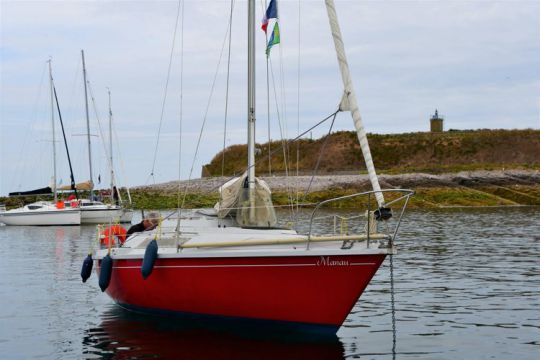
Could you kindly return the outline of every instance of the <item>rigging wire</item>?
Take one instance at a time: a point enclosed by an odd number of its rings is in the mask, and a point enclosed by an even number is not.
[[[108,159],[110,155],[104,140],[105,138],[103,130],[101,124],[99,113],[97,108],[95,99],[92,86],[90,80],[87,80],[87,86],[95,116],[98,124],[98,130],[100,134],[100,136],[102,140],[102,144],[104,151],[105,154],[107,158]],[[109,166],[111,165],[109,160],[107,160]]]
[[[79,119],[76,114],[77,102],[75,99],[79,97],[81,88],[79,83],[81,71],[81,65],[80,61],[75,61],[75,70],[71,86],[71,90],[68,94],[68,99],[66,102],[64,113],[67,119]],[[80,142],[73,141],[71,146],[74,162],[73,167],[78,174],[82,174],[84,167],[83,162],[79,160],[83,158],[87,147]],[[86,135],[86,131],[82,134],[75,134],[80,127],[80,123],[73,121],[67,123],[66,126],[67,132],[73,136],[77,136]]]
[[[112,121],[112,125],[114,138],[116,146],[117,159],[119,160],[121,173],[120,179],[122,183],[126,184],[126,188],[128,199],[130,206],[132,202],[130,191],[126,181],[125,180],[125,175],[126,173],[120,145],[118,134],[115,123],[114,118],[111,113]],[[118,173],[114,170],[114,178],[113,180],[116,186],[120,183],[118,178]],[[120,201],[122,201],[120,191],[118,193]],[[108,160],[109,164],[111,162]]]
[[[178,1],[181,2],[181,18],[180,41],[180,94],[179,129],[178,158],[178,174],[177,197],[177,206],[178,216],[176,232],[176,237],[177,247],[178,249],[178,245],[180,230],[180,225],[181,211],[180,207],[181,203],[181,186],[180,182],[181,176],[182,143],[183,111],[183,81],[184,59],[184,8],[185,2],[181,0]]]
[[[288,139],[288,114],[286,97],[285,92],[285,78],[283,54],[284,46],[280,40],[280,46],[278,47],[279,53],[279,83],[282,108],[282,113],[284,130],[284,134],[282,134],[282,138]],[[291,183],[289,169],[292,169],[291,165],[291,161],[290,148],[287,143],[287,145],[284,150],[286,154],[287,158],[287,164],[289,168],[286,172],[286,179],[289,202],[294,205],[294,191],[293,187]],[[295,208],[291,207],[291,219],[295,218],[294,217],[294,209]],[[280,27],[280,32],[282,31],[282,27]]]
[[[278,95],[276,89],[276,83],[271,58],[270,61],[270,71],[272,79],[277,114],[283,151],[285,173],[288,202],[294,204],[295,201],[292,187],[290,181],[289,171],[291,160],[290,153],[290,149],[285,139],[288,138],[287,113],[287,106],[285,92],[285,74],[283,66],[284,63],[283,58],[283,44],[280,44],[279,49],[279,61],[278,65],[279,73],[278,82],[280,99],[278,101]],[[291,206],[291,220],[294,216],[294,210]],[[281,103],[281,116],[279,109],[278,103]]]
[[[284,63],[283,58],[283,45],[280,40],[280,46],[278,47],[279,53],[279,83],[282,108],[282,113],[284,128],[284,132],[285,138],[288,138],[288,120],[287,122],[288,115],[286,98],[285,91],[285,74],[283,66]],[[290,150],[287,146],[287,151],[288,163],[291,164]],[[289,181],[289,177],[287,175],[287,181]],[[280,26],[280,32],[282,29]]]
[[[299,0],[298,3],[298,47],[297,70],[297,137],[300,131],[300,82],[301,54],[301,1]],[[297,202],[296,213],[300,212],[299,211],[299,198],[300,194],[299,187],[299,170],[300,148],[300,142],[296,142],[296,204]]]
[[[201,127],[198,137],[194,155],[190,169],[189,176],[184,188],[182,203],[180,209],[184,206],[187,195],[188,188],[191,182],[193,171],[198,155],[203,134],[207,120],[210,106],[214,91],[218,74],[222,59],[229,30],[229,23],[227,26],[220,53],[214,76],[212,83],[211,89],[206,108]],[[178,230],[180,227],[180,219],[178,225]]]
[[[97,121],[99,134],[102,140],[101,141],[106,158],[107,166],[108,164],[109,170],[112,166],[110,160],[110,149],[107,148],[105,141],[106,137],[105,137],[96,103],[92,86],[90,80],[87,79],[87,86],[90,97],[92,104],[92,108]],[[116,144],[117,152],[118,153],[117,157],[120,163],[121,175],[121,179],[125,174],[125,168],[121,151],[119,144],[120,144],[114,120],[114,117],[112,117],[113,136]],[[114,172],[113,182],[116,186],[119,184],[117,171]],[[129,203],[131,204],[131,197],[128,185],[126,186]],[[122,202],[121,194],[118,191],[119,199]]]
[[[221,173],[221,177],[224,177],[225,159],[226,147],[227,125],[228,106],[229,96],[230,65],[231,61],[231,54],[232,32],[232,25],[234,5],[234,0],[231,0],[230,7],[229,24],[228,35],[228,46],[227,69],[226,84],[225,105],[224,122],[223,143],[222,154]],[[221,190],[219,192],[219,201],[221,205],[223,199]]]
[[[270,59],[270,69],[273,85],[274,95],[276,106],[276,113],[278,118],[278,122],[281,138],[282,147],[284,163],[284,167],[286,180],[286,185],[288,202],[292,204],[294,201],[291,187],[289,181],[289,175],[288,152],[288,148],[289,142],[286,141],[286,135],[284,131],[285,125],[282,125],[282,120],[280,114],[278,102],[278,98],[276,90],[274,73],[273,70],[272,62]]]
[[[181,1],[179,1],[178,6],[173,36],[171,49],[167,74],[165,85],[164,93],[161,110],[160,118],[156,143],[154,153],[152,168],[146,183],[153,177],[155,184],[155,179],[154,174],[157,157],[159,143],[163,120],[166,101],[168,92],[168,88],[170,77],[175,46],[177,29],[181,6]]]
[[[21,146],[20,150],[18,153],[17,161],[13,164],[18,165],[22,165],[22,171],[18,171],[19,177],[13,176],[11,183],[11,188],[15,188],[15,185],[18,184],[17,187],[20,191],[22,179],[26,179],[25,173],[26,171],[26,164],[30,163],[26,161],[22,161],[23,154],[25,154],[25,149],[27,149],[27,143],[31,133],[37,120],[37,110],[39,102],[41,98],[43,83],[45,75],[47,68],[48,61],[46,61],[41,74],[38,90],[38,93],[35,99],[32,107],[31,116],[30,115],[31,121],[30,126],[27,131],[24,132],[24,137]],[[40,155],[44,152],[40,151],[39,153]]]
[[[100,117],[98,112],[96,102],[91,84],[91,83],[87,78],[87,86],[95,116],[97,121],[99,133],[102,140],[101,141],[106,158],[107,163],[109,170],[112,166],[110,159],[110,149],[107,148],[105,141],[104,131],[101,125]],[[115,128],[114,121],[112,122],[113,128],[113,133],[117,145],[117,149],[118,157],[122,174],[123,176],[125,173],[125,169],[120,149],[118,136]],[[114,171],[113,183],[118,186],[118,175]],[[129,201],[131,204],[131,196],[129,191],[129,187],[126,186]],[[121,195],[120,190],[118,193],[120,202],[123,202]]]
[[[392,327],[392,351],[393,359],[397,358],[396,357],[396,338],[397,336],[395,310],[395,300],[394,273],[393,254],[389,254],[390,262],[390,281],[391,305]]]
[[[287,144],[289,144],[296,141],[300,139],[311,131],[324,123],[335,116],[335,115],[341,111],[339,108],[337,110],[320,121],[316,124],[306,130],[293,139],[287,140],[286,139]],[[274,149],[271,153],[259,159],[259,161],[266,160],[266,156],[271,156],[276,153],[282,149],[278,147],[278,148]],[[235,178],[237,176],[232,176],[225,180],[225,182],[227,182]],[[214,191],[220,187],[222,185],[218,185],[218,186],[211,189],[210,191]],[[243,172],[248,171],[250,167],[243,168]],[[257,159],[254,164],[251,166],[255,166],[258,162]]]
[[[269,86],[270,88],[269,71],[269,56],[266,56],[266,83],[267,117],[267,124],[268,146],[268,152],[270,155],[271,149],[271,129],[270,122],[271,124],[270,109],[270,91]],[[272,157],[268,155],[268,176],[272,176],[272,168],[271,163]],[[267,2],[261,0],[261,9],[263,13],[267,7]],[[265,47],[268,43],[268,34],[269,33],[265,32]]]
[[[309,193],[310,190],[314,179],[317,174],[318,169],[322,158],[322,155],[329,139],[337,114],[338,113],[335,113],[332,119],[332,121],[327,134],[319,152],[318,158],[309,183],[307,188],[304,194],[303,200],[304,202],[306,198]]]
[[[234,5],[234,0],[231,0],[230,14],[229,21],[229,32],[228,51],[227,66],[226,87],[225,104],[224,125],[223,146],[222,155],[222,159],[221,176],[224,177],[225,155],[226,142],[227,128],[228,103],[229,97],[229,86],[230,72],[231,52],[232,30],[232,20]]]
[[[94,96],[94,90],[92,89],[92,85],[87,78],[86,82],[90,99],[92,102],[92,108],[98,124],[99,135],[101,138],[101,145],[103,145],[103,150],[107,159],[107,164],[110,170],[112,166],[110,159],[110,154],[109,150],[105,144],[105,140],[106,138],[104,134],[103,129],[101,126],[101,122],[97,108],[96,104],[96,100]],[[122,197],[118,191],[119,200],[122,201]],[[113,181],[114,183],[114,178]]]

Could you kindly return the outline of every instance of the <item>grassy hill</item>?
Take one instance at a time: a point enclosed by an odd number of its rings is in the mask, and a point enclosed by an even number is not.
[[[496,130],[450,131],[442,133],[415,133],[384,135],[368,134],[371,150],[383,187],[390,188],[401,187],[414,189],[417,193],[411,200],[409,207],[428,208],[463,206],[540,206],[540,130]],[[371,189],[366,176],[358,176],[358,172],[365,172],[365,167],[355,132],[337,132],[317,140],[302,140],[297,143],[292,143],[284,150],[290,154],[289,167],[296,170],[296,147],[300,148],[299,167],[302,174],[311,175],[320,155],[319,175],[330,175],[316,177],[313,187],[304,199],[309,204],[333,197],[346,195]],[[207,177],[181,183],[180,189],[190,184],[184,207],[211,207],[218,200],[217,187],[227,180],[229,176],[243,172],[246,165],[246,145],[233,145],[225,150],[225,160],[224,177]],[[175,180],[167,183],[131,188],[134,208],[155,209],[177,208],[179,185]],[[272,176],[265,178],[273,190],[272,197],[275,205],[285,205],[289,203],[288,178],[278,175],[286,173],[282,142],[271,142],[272,160]],[[257,173],[263,177],[268,174],[268,144],[257,144]],[[221,166],[223,153],[218,153],[204,169],[205,176],[220,176],[222,172]],[[15,198],[0,198],[0,202],[11,208],[39,199],[39,197]],[[305,176],[300,185],[302,194],[310,180]],[[353,201],[339,204],[345,207],[359,206]],[[323,178],[331,178],[330,184]],[[468,173],[457,173],[464,170]],[[319,181],[322,185],[316,186]]]
[[[418,172],[439,173],[469,170],[528,169],[540,169],[540,130],[525,129],[527,130],[481,130],[449,131],[441,133],[424,132],[386,135],[368,134],[368,138],[375,165],[378,172],[388,174]],[[303,139],[289,144],[285,151],[289,168],[296,169],[296,151],[299,147],[299,168],[301,172],[308,173],[313,171],[320,155],[319,174],[342,172],[365,172],[364,162],[355,132],[340,131],[316,140]],[[242,173],[246,166],[246,145],[233,145],[224,150],[225,159],[224,176]],[[275,141],[270,144],[272,156],[272,173],[285,173],[283,142]],[[268,173],[268,144],[257,144],[256,169],[259,174]],[[219,152],[203,169],[204,176],[218,176],[222,174],[222,162],[223,152]]]

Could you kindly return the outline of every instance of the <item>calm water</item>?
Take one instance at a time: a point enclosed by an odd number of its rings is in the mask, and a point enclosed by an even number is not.
[[[344,358],[393,359],[389,282],[389,261],[385,262],[336,336],[324,339],[292,338],[275,334],[244,333],[229,329],[211,329],[188,323],[173,323],[164,319],[131,314],[115,306],[109,298],[99,290],[95,273],[85,285],[80,282],[80,267],[93,239],[95,227],[10,227],[0,226],[0,340],[0,358],[5,359],[114,359],[169,358],[196,359],[339,359]],[[507,208],[509,209],[418,211],[408,212],[401,231],[399,254],[394,257],[394,264],[397,338],[395,359],[508,359],[535,359],[540,357],[540,208]]]

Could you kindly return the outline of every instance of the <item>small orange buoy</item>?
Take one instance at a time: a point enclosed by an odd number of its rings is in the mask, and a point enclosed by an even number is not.
[[[56,208],[59,209],[64,209],[65,207],[65,205],[63,201],[58,201],[56,204]]]
[[[119,225],[113,225],[104,229],[100,235],[101,240],[101,244],[107,246],[110,244],[111,246],[116,244],[115,236],[122,245],[125,241],[127,232],[126,229]]]

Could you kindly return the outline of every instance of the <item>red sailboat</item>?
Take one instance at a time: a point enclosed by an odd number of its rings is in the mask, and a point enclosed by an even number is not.
[[[155,231],[139,233],[130,237],[120,246],[96,249],[92,258],[97,261],[101,288],[120,306],[136,311],[254,321],[266,324],[336,333],[387,255],[395,252],[394,243],[402,216],[412,191],[408,190],[381,190],[375,172],[352,85],[333,2],[328,0],[326,4],[344,84],[344,95],[340,105],[341,111],[351,111],[372,185],[373,191],[327,200],[317,205],[310,216],[308,231],[303,235],[292,229],[279,228],[271,198],[270,190],[265,182],[255,177],[254,152],[255,99],[254,94],[254,59],[255,3],[251,0],[248,6],[248,64],[248,166],[245,174],[228,182],[220,188],[221,196],[214,209],[194,212],[163,221]],[[323,204],[357,197],[360,203],[368,204],[364,215],[350,220],[350,231],[338,231],[336,227],[315,231],[313,224]],[[383,195],[393,192],[392,201],[386,203]],[[389,207],[399,205],[400,209],[393,216]]]

